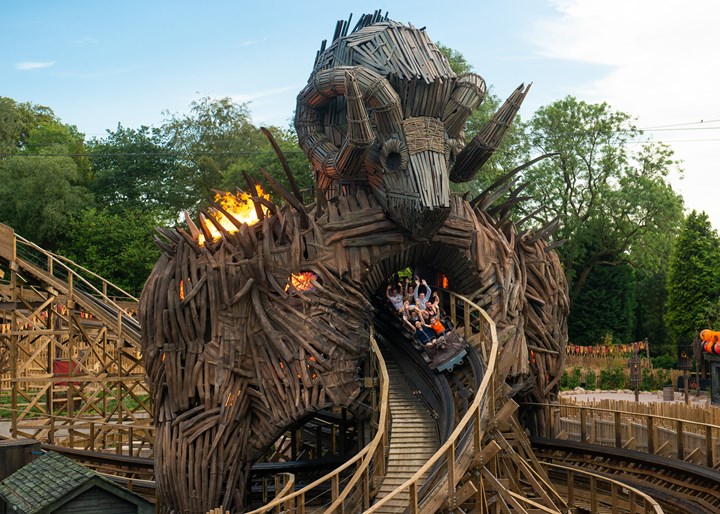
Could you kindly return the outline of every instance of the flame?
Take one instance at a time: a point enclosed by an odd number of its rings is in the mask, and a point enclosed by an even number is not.
[[[257,223],[259,220],[251,195],[245,192],[241,192],[237,195],[227,192],[224,195],[216,194],[214,200],[238,222],[250,225]],[[216,221],[227,231],[231,234],[237,232],[238,227],[220,211],[211,210],[211,214]],[[200,219],[210,233],[214,241],[219,240],[222,235],[210,219]],[[270,195],[266,193],[260,185],[256,185],[256,196],[270,200]],[[201,233],[198,238],[198,243],[202,246],[205,242],[205,236]],[[268,211],[267,207],[261,206],[263,214],[267,215]]]
[[[182,279],[179,284],[179,294],[180,300],[184,300],[185,296],[184,289],[184,282]]]
[[[291,285],[296,291],[311,291],[315,289],[315,287],[311,281],[314,280],[316,281],[318,278],[317,274],[309,271],[305,271],[297,274],[292,274],[289,280],[289,284],[287,285],[285,290],[288,291]]]
[[[441,280],[442,288],[444,289],[448,289],[449,287],[449,281],[446,275],[442,274],[441,275]]]

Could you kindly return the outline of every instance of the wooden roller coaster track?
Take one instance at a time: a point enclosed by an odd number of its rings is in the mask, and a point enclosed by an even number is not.
[[[662,463],[651,469],[637,462],[605,450],[603,459],[579,459],[567,451],[548,454],[535,446],[542,458],[537,460],[512,414],[517,407],[502,394],[504,385],[496,380],[499,366],[507,366],[498,355],[492,320],[476,305],[453,292],[445,292],[445,304],[458,331],[487,363],[486,373],[464,417],[458,421],[450,438],[408,478],[395,472],[407,472],[409,467],[392,465],[392,431],[402,432],[400,414],[390,415],[392,387],[384,360],[373,337],[367,386],[377,389],[372,398],[374,437],[352,459],[297,491],[292,474],[278,474],[273,499],[252,512],[390,512],[435,512],[456,507],[465,511],[564,512],[574,506],[593,512],[664,512],[677,512],[692,501],[709,512],[718,507],[716,489],[683,469],[661,475],[657,468],[670,466]],[[65,451],[76,459],[112,476],[115,481],[148,496],[155,494],[151,460],[135,456],[152,454],[153,428],[149,423],[150,403],[144,400],[144,371],[137,355],[138,327],[132,316],[133,298],[92,273],[13,234],[9,227],[0,226],[0,259],[8,275],[0,287],[4,341],[9,342],[12,357],[7,381],[10,389],[11,433],[17,437],[33,437],[79,449]],[[543,405],[558,435],[622,448],[635,448],[711,467],[718,467],[718,427],[709,424],[638,414],[611,412],[585,407]],[[50,366],[56,355],[76,363],[63,373]],[[114,455],[91,454],[87,450],[112,451]],[[643,470],[628,479],[628,468]],[[139,400],[133,409],[127,405],[129,399]],[[592,470],[577,467],[590,461]],[[672,503],[667,496],[681,498]]]

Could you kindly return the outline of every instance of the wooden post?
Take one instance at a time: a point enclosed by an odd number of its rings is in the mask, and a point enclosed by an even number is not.
[[[409,487],[409,505],[411,514],[418,514],[418,503],[417,484],[416,482],[412,482]],[[448,500],[452,501],[451,499]]]
[[[706,461],[706,465],[710,468],[714,468],[714,458],[713,453],[714,447],[712,433],[712,426],[706,425],[705,429]]]
[[[587,435],[586,416],[586,412],[584,408],[580,407],[580,442],[587,442]]]
[[[455,452],[454,443],[448,447],[446,456],[448,472],[447,481],[448,479],[448,502],[451,510],[457,508],[455,504],[457,500],[456,496],[455,483],[456,474],[455,463]]]
[[[617,410],[614,414],[614,422],[615,444],[615,448],[622,448],[622,434],[621,413]]]
[[[615,482],[611,483],[611,510],[612,514],[617,514],[619,513],[618,508],[618,495],[617,486]]]
[[[677,447],[677,458],[680,460],[684,460],[685,454],[684,450],[683,423],[679,418],[676,422]]]
[[[648,415],[647,420],[647,447],[648,445],[647,452],[651,455],[655,453],[654,428],[654,419],[652,415]]]
[[[339,495],[339,475],[340,474],[336,473],[332,476],[331,483],[331,497],[332,503],[336,501]]]
[[[18,438],[18,372],[18,341],[19,337],[17,334],[17,309],[12,309],[11,314],[10,339],[10,363],[11,385],[11,407],[12,411],[11,432],[12,437]],[[17,305],[18,301],[17,284],[17,277],[16,273],[17,265],[15,258],[16,241],[13,232],[12,253],[13,261],[11,261],[10,270],[11,301],[13,305]]]

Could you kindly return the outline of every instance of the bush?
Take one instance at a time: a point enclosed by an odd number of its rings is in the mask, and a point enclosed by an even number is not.
[[[597,376],[594,370],[590,369],[586,373],[585,379],[586,389],[593,390],[597,389]]]
[[[664,369],[659,369],[651,370],[646,368],[642,370],[641,390],[648,391],[660,390],[665,384],[669,382],[669,372]]]
[[[569,376],[568,371],[564,369],[559,382],[559,386],[561,390],[568,390],[569,388]]]
[[[561,390],[570,390],[574,389],[580,385],[581,375],[581,371],[582,371],[580,367],[574,367],[570,373],[566,370],[564,370],[559,383]]]
[[[659,356],[653,357],[651,358],[654,368],[675,369],[677,365],[677,359],[675,356],[668,354],[664,354]]]
[[[605,370],[601,370],[600,375],[600,388],[604,390],[608,390],[627,389],[627,379],[624,368],[620,367],[615,367]]]

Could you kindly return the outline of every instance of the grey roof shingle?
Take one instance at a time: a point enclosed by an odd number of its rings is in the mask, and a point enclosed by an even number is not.
[[[35,514],[75,489],[95,478],[105,479],[91,470],[78,464],[56,452],[48,452],[15,472],[0,483],[0,496],[4,497],[8,503],[17,507],[18,511],[27,514]]]

